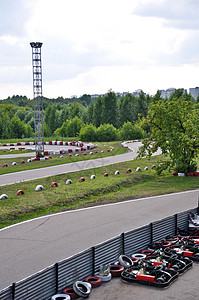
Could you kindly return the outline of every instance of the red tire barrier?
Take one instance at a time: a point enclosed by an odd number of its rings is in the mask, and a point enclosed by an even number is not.
[[[21,143],[19,142],[17,142],[17,146],[21,145]]]
[[[85,178],[83,177],[82,176],[79,180],[79,182],[81,182],[85,181]]]
[[[104,173],[103,177],[104,175],[104,177],[108,177],[108,173]]]
[[[82,153],[82,155],[86,155],[86,153]]]
[[[129,173],[133,171],[129,168],[129,169],[126,170],[126,173]]]
[[[154,165],[153,164],[151,168],[153,169],[157,166]]]
[[[124,267],[120,265],[110,265],[110,273],[111,273],[113,277],[119,277],[124,270]]]
[[[162,248],[165,249],[166,247],[170,247],[171,245],[171,243],[167,241],[164,241],[162,244]]]
[[[69,154],[67,155],[70,157],[73,155]]]
[[[26,162],[23,160],[19,163],[24,164]]]
[[[97,287],[101,285],[102,283],[102,279],[98,277],[94,276],[89,276],[85,278],[84,281],[90,283],[92,287]]]
[[[51,185],[51,187],[55,187],[53,186],[58,187],[58,183],[57,182],[53,182]]]
[[[71,153],[72,151],[72,149],[68,149],[68,152]]]
[[[24,191],[22,190],[18,190],[17,193],[17,195],[23,195],[24,193]]]
[[[154,251],[152,250],[142,250],[141,253],[142,254],[148,255]]]
[[[172,175],[174,176],[178,176],[178,172],[173,172]]]
[[[64,288],[62,292],[65,294],[69,295],[71,298],[72,299],[76,299],[80,297],[75,293],[75,292],[73,288],[65,288],[65,290]]]
[[[194,177],[195,176],[199,176],[199,172],[193,172]]]
[[[107,149],[107,152],[110,152],[110,149]]]
[[[187,173],[186,176],[188,177],[193,176],[193,173]]]
[[[2,165],[4,166],[2,167],[8,167],[8,164],[6,163]]]

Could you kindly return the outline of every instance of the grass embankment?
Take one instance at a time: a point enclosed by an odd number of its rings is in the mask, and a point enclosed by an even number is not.
[[[198,187],[199,181],[199,177],[174,177],[171,173],[166,172],[161,176],[155,175],[155,171],[151,169],[151,166],[158,163],[160,156],[151,158],[150,162],[148,159],[136,160],[94,169],[45,178],[28,182],[24,182],[16,184],[0,187],[0,195],[6,193],[9,198],[0,201],[0,226],[3,227],[25,220],[39,216],[55,212],[68,210],[116,202],[143,197],[194,189]],[[42,184],[45,189],[36,193],[35,188],[38,184]],[[19,189],[24,190],[24,195],[17,196],[16,194]],[[66,179],[72,179],[72,185],[65,185]],[[90,181],[90,174],[96,174],[96,179]],[[51,183],[55,181],[58,183],[58,187],[51,187]],[[79,182],[80,176],[85,178],[85,182]],[[136,172],[137,166],[141,167],[142,172]],[[127,168],[131,168],[132,173],[126,173]],[[107,177],[102,176],[106,171],[110,175]],[[116,169],[120,171],[119,175],[115,176]],[[144,172],[144,166],[148,166],[148,170]]]
[[[108,142],[106,143],[99,143],[95,144],[95,148],[87,151],[82,152],[78,152],[79,156],[75,156],[76,153],[70,153],[70,157],[69,154],[63,154],[63,158],[60,158],[60,155],[50,155],[50,159],[43,161],[33,161],[27,164],[28,157],[24,157],[1,159],[0,155],[0,175],[3,174],[10,173],[27,170],[46,167],[51,166],[68,163],[99,158],[121,154],[122,154],[128,151],[128,149],[121,146],[121,142]],[[2,154],[10,154],[9,149],[6,150],[8,151]],[[23,153],[16,150],[11,153]],[[12,165],[13,161],[17,163],[17,165]],[[3,167],[5,163],[9,166]],[[60,146],[60,149],[65,147],[64,146]],[[21,164],[22,161],[25,161],[25,163]],[[91,151],[94,154],[90,154]],[[87,155],[83,155],[84,152]],[[0,150],[0,152],[2,151],[4,150]],[[100,151],[104,151],[103,153]],[[52,148],[53,151],[53,145]]]

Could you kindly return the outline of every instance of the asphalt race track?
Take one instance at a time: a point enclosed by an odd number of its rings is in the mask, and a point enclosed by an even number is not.
[[[22,223],[0,230],[0,289],[4,288],[46,267],[115,236],[122,233],[174,214],[183,211],[196,207],[198,203],[198,198],[199,190],[127,201],[125,202],[66,212],[42,217]],[[113,280],[103,289],[103,285],[97,290],[92,292],[90,299],[102,299],[110,300],[147,298],[149,300],[158,299],[178,299],[185,300],[198,299],[199,281],[194,279],[198,278],[198,267],[196,266],[178,279],[168,290],[173,292],[166,293],[150,287],[138,285],[129,285]],[[133,152],[112,158],[128,160],[133,158],[136,153]],[[97,159],[87,167],[88,162],[83,162],[88,170],[92,164],[97,164]],[[198,283],[192,286],[191,280]],[[80,170],[79,165],[76,170]],[[40,173],[42,178],[44,173]],[[43,168],[48,169],[55,167]]]
[[[122,233],[160,219],[197,206],[199,190],[187,192],[167,195],[129,201],[121,203],[71,211],[54,215],[47,216],[13,226],[9,228],[0,230],[0,239],[1,243],[0,250],[0,289],[1,289],[34,273],[54,263],[77,253]]]
[[[134,159],[137,155],[137,151],[141,143],[137,142],[137,143],[128,144],[131,146],[131,152],[119,155],[106,157],[102,158],[76,162],[77,163],[70,163],[54,166],[44,168],[28,170],[19,172],[11,173],[0,175],[0,184],[1,186],[15,183],[25,181],[51,176],[72,172],[89,169],[100,167],[111,164],[118,163]],[[59,146],[49,146],[45,146],[45,149],[52,149],[52,147],[58,147],[53,149],[57,150]],[[2,158],[1,154],[0,158]]]

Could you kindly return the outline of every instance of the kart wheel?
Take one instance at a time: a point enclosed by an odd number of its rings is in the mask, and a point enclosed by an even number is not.
[[[175,270],[172,268],[171,268],[168,270],[166,271],[172,275],[172,276],[176,274],[176,270]]]
[[[177,271],[179,270],[179,267],[176,265],[172,265],[172,268]]]
[[[158,277],[160,278],[157,278],[156,282],[160,284],[164,283],[165,281],[162,277]]]

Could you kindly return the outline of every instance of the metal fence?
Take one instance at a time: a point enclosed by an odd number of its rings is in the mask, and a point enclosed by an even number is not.
[[[94,275],[98,271],[101,264],[112,263],[118,260],[119,255],[123,254],[130,255],[146,248],[149,243],[163,239],[167,235],[176,235],[178,228],[185,230],[188,228],[188,212],[198,213],[198,207],[163,219],[119,235],[113,238],[95,246],[73,256],[57,263],[39,272],[32,275],[21,281],[14,283],[10,286],[0,291],[0,300],[49,300],[53,294],[60,292],[63,288],[72,286],[73,283],[77,280],[81,280],[88,276]]]

